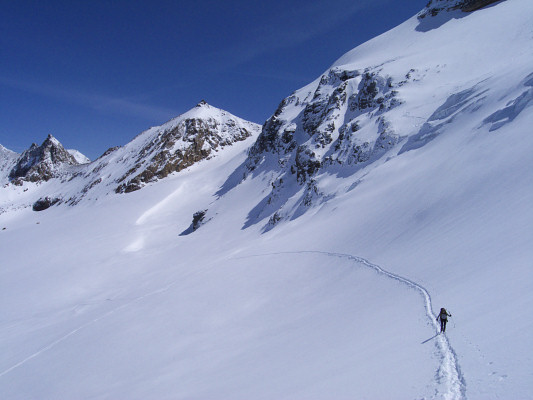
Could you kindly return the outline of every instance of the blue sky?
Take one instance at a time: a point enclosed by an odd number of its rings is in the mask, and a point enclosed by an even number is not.
[[[262,124],[274,111],[282,99],[319,76],[339,57],[359,44],[399,24],[424,7],[426,0],[414,0],[266,1],[148,1],[124,0],[92,1],[70,0],[24,1],[0,0],[0,144],[20,153],[34,142],[41,143],[50,132],[68,148],[76,148],[93,160],[111,146],[122,145],[150,126],[159,125],[191,108],[203,99],[240,117]]]

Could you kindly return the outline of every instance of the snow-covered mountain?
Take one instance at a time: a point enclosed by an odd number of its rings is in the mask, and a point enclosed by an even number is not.
[[[160,126],[151,128],[139,135],[125,146],[112,148],[107,151],[94,162],[88,163],[87,158],[78,152],[73,154],[63,148],[59,141],[51,136],[40,146],[34,145],[20,156],[13,167],[6,161],[7,176],[13,184],[21,186],[25,180],[39,185],[26,185],[23,192],[12,185],[5,190],[17,192],[19,196],[12,194],[6,197],[10,200],[2,208],[29,206],[38,202],[37,210],[43,210],[42,205],[59,204],[65,203],[71,205],[77,204],[84,198],[98,199],[112,192],[121,193],[135,191],[147,184],[166,177],[170,174],[187,168],[202,160],[211,158],[226,147],[257,135],[262,127],[258,125],[236,117],[227,112],[211,106],[202,101],[194,108]],[[13,160],[13,156],[5,155],[6,160]],[[52,182],[48,183],[52,178],[57,178]]]
[[[51,135],[50,134],[40,147],[34,143],[28,150],[24,151],[16,161],[15,165],[11,169],[8,176],[11,181],[16,182],[16,184],[21,185],[23,181],[38,182],[47,181],[53,178],[57,178],[66,172],[65,167],[79,164],[77,160],[65,149],[58,140]]]
[[[0,392],[9,399],[55,398],[202,399],[386,398],[469,399],[529,398],[532,388],[533,323],[525,311],[532,307],[533,197],[533,3],[528,0],[491,1],[434,1],[406,22],[343,55],[317,79],[285,99],[261,128],[203,103],[167,124],[145,131],[124,147],[112,149],[88,165],[72,165],[68,177],[2,187],[0,207]],[[439,334],[436,319],[440,306],[452,313],[445,334]],[[36,199],[57,204],[43,212],[32,212]],[[19,157],[3,150],[7,165]]]
[[[253,219],[258,222],[269,216],[268,228],[282,220],[300,215],[309,207],[325,201],[350,188],[332,184],[331,176],[358,176],[357,181],[366,173],[367,167],[376,167],[376,163],[428,144],[441,134],[450,123],[467,116],[472,133],[497,130],[517,117],[531,103],[531,81],[533,73],[528,67],[529,55],[522,42],[514,39],[515,31],[507,28],[508,16],[502,15],[496,28],[488,30],[482,26],[482,13],[465,13],[482,7],[495,1],[447,0],[433,0],[417,17],[344,55],[316,80],[283,100],[274,114],[267,120],[257,141],[250,150],[248,159],[241,169],[240,174],[270,174],[270,194],[253,210]],[[501,54],[512,53],[517,62],[510,65]],[[440,30],[430,31],[447,21],[448,25]],[[236,183],[231,178],[224,190]],[[466,18],[465,22],[449,18]]]
[[[195,108],[159,127],[153,128],[145,132],[129,144],[124,150],[134,154],[134,164],[119,180],[121,184],[115,191],[120,192],[128,192],[140,189],[145,183],[166,177],[172,172],[178,172],[202,160],[210,157],[224,147],[246,139],[258,133],[260,127],[256,124],[243,120],[224,111],[208,105],[205,101],[201,101]]]

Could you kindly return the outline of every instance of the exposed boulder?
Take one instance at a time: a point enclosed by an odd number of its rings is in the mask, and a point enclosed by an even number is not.
[[[180,236],[184,236],[192,233],[196,231],[199,227],[205,223],[205,217],[208,210],[200,210],[202,211],[198,211],[193,214],[193,219],[191,225],[184,231],[180,234]]]
[[[59,198],[54,198],[46,197],[38,200],[34,203],[32,207],[33,211],[41,211],[45,210],[61,201],[60,200]]]

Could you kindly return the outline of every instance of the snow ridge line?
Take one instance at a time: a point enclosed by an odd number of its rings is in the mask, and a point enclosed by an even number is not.
[[[436,316],[432,310],[432,303],[430,294],[423,286],[409,279],[388,271],[364,258],[349,254],[321,251],[315,251],[309,250],[307,251],[279,252],[266,254],[262,254],[263,256],[281,254],[303,254],[307,253],[316,254],[323,254],[331,257],[346,258],[374,270],[378,273],[408,286],[418,291],[424,299],[426,314],[431,324],[435,329],[438,335],[437,336],[438,347],[441,354],[441,364],[437,373],[437,383],[443,383],[448,391],[441,396],[446,400],[466,400],[466,382],[462,374],[458,363],[456,354],[445,335],[439,335],[440,327],[437,323]],[[435,397],[440,396],[437,390]]]

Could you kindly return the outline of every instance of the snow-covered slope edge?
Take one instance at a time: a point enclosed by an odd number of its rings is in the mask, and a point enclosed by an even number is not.
[[[13,167],[19,154],[8,149],[0,145],[0,183],[5,184],[8,178],[9,172]]]

